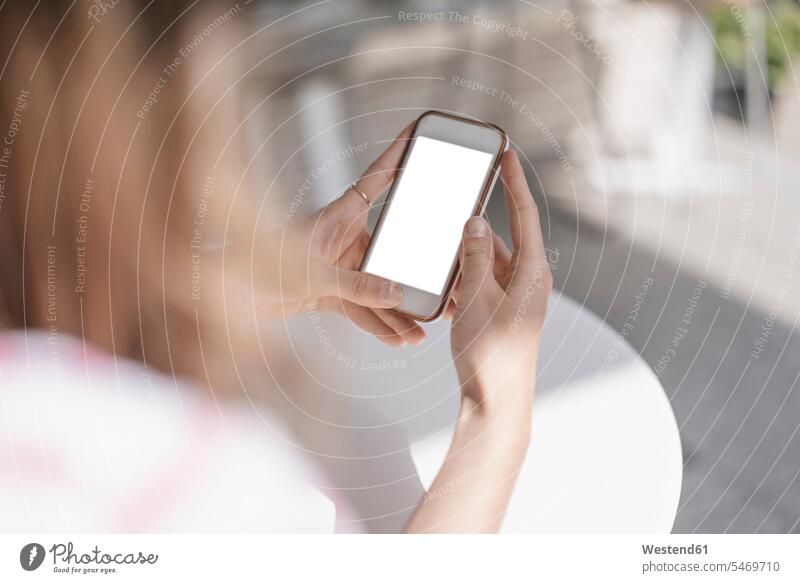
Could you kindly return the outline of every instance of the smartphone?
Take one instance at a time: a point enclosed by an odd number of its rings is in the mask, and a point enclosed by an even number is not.
[[[404,301],[394,310],[419,321],[430,321],[440,317],[458,274],[458,260],[463,228],[469,218],[483,213],[498,175],[501,155],[508,147],[508,138],[504,131],[494,125],[438,111],[428,111],[419,117],[408,143],[396,178],[387,197],[361,265],[360,270],[398,282],[403,287]]]

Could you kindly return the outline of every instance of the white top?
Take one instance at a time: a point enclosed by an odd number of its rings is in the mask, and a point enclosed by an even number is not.
[[[314,487],[321,482],[274,416],[244,405],[226,404],[223,409],[197,392],[187,380],[174,380],[129,361],[110,357],[61,334],[52,337],[42,332],[0,334],[0,513],[3,532],[332,532],[335,518],[334,505]]]

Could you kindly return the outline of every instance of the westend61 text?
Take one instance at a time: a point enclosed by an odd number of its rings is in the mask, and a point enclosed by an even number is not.
[[[668,545],[664,546],[646,545],[642,545],[643,554],[657,554],[680,555],[688,554],[691,555],[708,554],[708,545],[695,544],[695,545],[680,546]]]

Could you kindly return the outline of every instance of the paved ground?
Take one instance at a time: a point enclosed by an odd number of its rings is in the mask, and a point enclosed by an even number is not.
[[[800,532],[800,390],[796,390],[800,367],[800,336],[786,321],[787,309],[777,318],[757,302],[748,303],[729,291],[730,286],[716,277],[697,277],[668,258],[654,260],[654,253],[644,245],[631,245],[628,238],[576,223],[573,215],[550,210],[546,219],[549,229],[547,245],[561,255],[554,275],[557,286],[604,318],[613,327],[620,330],[631,309],[643,279],[650,276],[655,282],[645,298],[629,340],[660,377],[673,406],[682,437],[685,468],[683,491],[674,530],[678,532]]]

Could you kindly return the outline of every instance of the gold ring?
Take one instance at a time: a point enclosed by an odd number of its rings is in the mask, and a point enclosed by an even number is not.
[[[367,206],[370,207],[371,205],[369,198],[364,192],[357,188],[357,181],[350,186],[350,190],[354,191],[355,192],[361,196]]]

